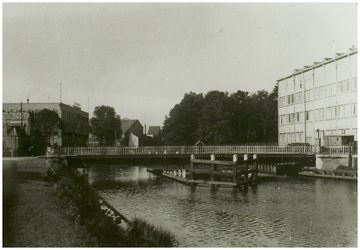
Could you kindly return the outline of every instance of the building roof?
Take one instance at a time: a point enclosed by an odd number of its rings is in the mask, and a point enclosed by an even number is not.
[[[276,81],[278,81],[278,82],[293,76],[310,70],[317,67],[321,66],[321,65],[329,63],[334,61],[345,57],[353,54],[357,53],[357,49],[354,45],[352,48],[349,48],[348,53],[336,53],[334,58],[330,58],[326,57],[322,62],[315,62],[314,61],[313,66],[304,66],[304,68],[302,69],[295,69],[293,72],[293,74],[282,78]]]
[[[125,118],[127,119],[122,119],[121,121],[121,125],[122,133],[124,133],[130,129],[136,122],[137,121],[139,120],[135,119],[129,119]]]
[[[160,134],[161,129],[160,126],[149,126],[148,135],[159,136]]]

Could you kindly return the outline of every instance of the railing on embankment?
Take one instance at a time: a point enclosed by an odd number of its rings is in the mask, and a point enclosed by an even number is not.
[[[178,154],[182,155],[201,154],[275,154],[320,154],[348,154],[350,150],[348,146],[338,146],[324,147],[320,148],[316,146],[160,146],[158,147],[71,147],[61,148],[58,153],[58,155],[72,156],[79,155],[134,155],[157,154],[163,155],[166,154]]]

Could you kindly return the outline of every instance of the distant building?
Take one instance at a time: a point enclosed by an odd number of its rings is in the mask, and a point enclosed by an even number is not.
[[[140,146],[142,142],[143,132],[143,127],[139,121],[140,120],[134,119],[128,119],[126,118],[121,120],[121,123],[122,135],[119,142],[121,146],[136,147]]]
[[[154,138],[159,137],[161,137],[161,127],[159,126],[149,126],[149,127],[148,131],[147,136]]]
[[[279,129],[278,139],[279,145],[285,145],[298,142],[317,145],[320,138],[322,143],[325,137],[331,135],[352,135],[356,141],[358,132],[357,115],[357,48],[350,48],[347,54],[341,53],[337,53],[334,58],[326,58],[321,62],[315,62],[310,66],[306,66],[302,69],[297,69],[290,75],[278,80],[278,111],[279,121],[278,125]]]
[[[89,129],[89,116],[87,112],[81,110],[81,108],[76,106],[72,106],[62,103],[3,103],[3,139],[15,131],[10,128],[17,128],[16,132],[24,130],[26,136],[31,136],[31,123],[29,119],[29,112],[33,111],[37,112],[43,109],[47,109],[55,111],[63,121],[65,127],[63,131],[57,131],[57,133],[50,141],[51,144],[56,143],[60,146],[64,147],[79,146],[85,145],[88,139]]]

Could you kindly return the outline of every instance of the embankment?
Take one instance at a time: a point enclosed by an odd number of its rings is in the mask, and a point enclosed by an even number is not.
[[[89,185],[85,182],[83,176],[77,174],[76,170],[69,169],[63,161],[56,162],[42,159],[18,159],[4,160],[3,176],[4,180],[4,231],[3,246],[31,247],[91,247],[95,246],[104,247],[114,247],[118,246],[131,247],[172,247],[178,245],[176,237],[168,231],[153,226],[138,218],[128,221],[123,218],[119,218],[117,213],[96,195]]]

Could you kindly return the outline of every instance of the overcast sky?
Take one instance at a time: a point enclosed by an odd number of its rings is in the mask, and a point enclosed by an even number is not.
[[[293,3],[282,3],[106,3],[3,3],[3,102],[44,102],[60,102],[60,82],[62,86],[62,102],[68,104],[81,103],[83,111],[89,111],[91,118],[95,106],[102,105],[112,106],[122,118],[139,119],[143,126],[163,125],[164,118],[175,105],[181,101],[186,92],[205,93],[212,90],[234,92],[238,90],[253,92],[264,89],[271,92],[278,79],[292,74],[293,70],[320,61],[325,57],[334,57],[336,53],[347,53],[352,44],[357,46],[357,3]]]

